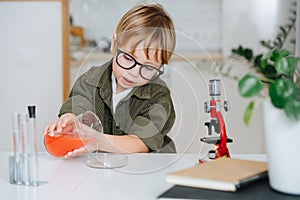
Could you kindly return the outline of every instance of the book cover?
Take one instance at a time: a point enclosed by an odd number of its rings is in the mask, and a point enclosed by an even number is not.
[[[229,191],[233,192],[251,183],[263,178],[267,178],[267,163],[265,162],[246,160],[230,158],[220,158],[215,160],[211,161],[178,171],[167,173],[165,178],[167,182],[169,182],[178,185],[216,190],[225,191]]]

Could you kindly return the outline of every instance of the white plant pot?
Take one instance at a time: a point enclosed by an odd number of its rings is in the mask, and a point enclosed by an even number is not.
[[[300,122],[292,120],[287,118],[283,110],[274,107],[269,99],[266,99],[263,106],[264,121],[266,148],[268,156],[268,168],[269,174],[270,186],[274,189],[281,192],[291,194],[300,195]]]

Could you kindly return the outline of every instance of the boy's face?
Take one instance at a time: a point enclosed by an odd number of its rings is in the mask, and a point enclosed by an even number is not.
[[[116,52],[113,61],[113,72],[116,79],[117,89],[117,93],[121,92],[129,88],[132,88],[137,86],[141,86],[149,82],[149,80],[144,79],[140,74],[140,68],[141,66],[137,64],[136,66],[131,69],[125,69],[119,66],[117,62],[116,61],[116,57],[117,53]],[[121,46],[117,48],[124,52],[125,52],[133,57],[137,62],[142,64],[145,65],[149,65],[159,69],[161,65],[161,61],[156,59],[161,57],[156,55],[159,51],[157,53],[157,49],[153,48],[149,49],[149,53],[148,58],[143,49],[144,46],[141,42],[136,48],[133,52],[129,45],[125,46]],[[134,53],[129,53],[132,52]]]

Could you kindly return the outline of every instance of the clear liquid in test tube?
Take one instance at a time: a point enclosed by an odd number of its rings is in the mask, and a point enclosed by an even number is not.
[[[28,185],[30,185],[29,178],[29,162],[28,158],[30,155],[30,153],[28,147],[29,146],[28,130],[27,123],[28,125],[28,118],[27,114],[23,113],[21,113],[20,116],[20,127],[22,140],[23,158],[23,164],[22,169],[23,167],[22,176],[23,174],[22,178],[23,184]]]
[[[22,138],[20,130],[20,116],[18,113],[14,113],[13,116],[13,137],[14,151],[13,168],[13,182],[17,184],[22,184],[23,176],[23,171],[22,167],[23,165]]]

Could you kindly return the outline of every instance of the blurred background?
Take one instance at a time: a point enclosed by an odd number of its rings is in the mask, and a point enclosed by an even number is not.
[[[223,111],[229,137],[233,139],[233,143],[228,145],[231,153],[265,153],[262,112],[261,107],[257,108],[250,126],[246,126],[243,121],[243,112],[249,101],[239,96],[236,77],[241,77],[249,68],[248,63],[232,57],[231,50],[241,45],[250,48],[257,54],[268,50],[260,44],[260,40],[274,40],[281,25],[288,23],[296,15],[292,13],[299,10],[299,3],[295,0],[159,0],[155,1],[141,1],[148,3],[160,3],[172,17],[174,21],[177,35],[177,45],[173,56],[162,78],[166,81],[171,91],[178,119],[169,135],[175,140],[178,151],[184,153],[205,153],[211,146],[201,143],[199,139],[207,134],[207,129],[203,123],[209,120],[209,115],[204,112],[204,102],[210,99],[208,91],[208,80],[217,78],[221,80],[222,100],[228,99],[231,103],[231,110],[227,112]],[[34,103],[37,107],[38,144],[39,151],[44,151],[43,142],[43,128],[57,118],[58,111],[76,78],[92,66],[98,66],[109,60],[112,56],[109,52],[109,48],[112,34],[118,22],[125,12],[140,1],[134,0],[123,1],[119,0],[63,0],[59,1],[22,1],[18,2],[0,1],[0,23],[1,27],[0,39],[1,45],[0,49],[2,76],[0,82],[1,130],[0,150],[12,150],[12,138],[11,117],[14,112],[26,112],[26,106]],[[288,42],[284,45],[296,53],[299,53],[299,29],[299,20],[297,20],[289,35]]]

